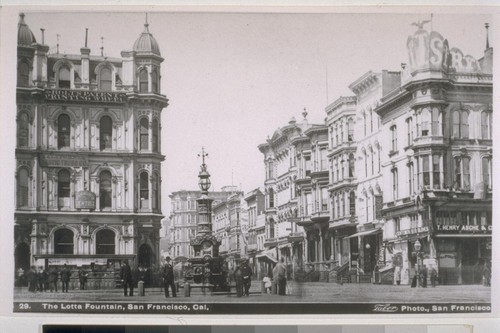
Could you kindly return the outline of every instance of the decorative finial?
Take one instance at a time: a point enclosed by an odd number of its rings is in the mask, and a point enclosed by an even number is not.
[[[149,26],[148,19],[148,15],[149,14],[145,13],[145,27],[148,27]]]
[[[44,35],[45,29],[44,28],[40,28],[42,35],[42,45],[44,45]]]
[[[25,14],[21,12],[19,15],[20,19],[20,23],[24,24],[24,20]]]
[[[104,48],[103,44],[104,42],[104,37],[101,37],[101,49],[100,47],[101,51],[101,56],[103,56],[103,52]]]
[[[308,114],[308,111],[307,113],[305,106],[302,113],[302,114],[305,120]]]
[[[57,54],[59,54],[59,43],[60,35],[58,34],[56,35],[57,39]]]
[[[486,49],[489,49],[490,48],[489,43],[489,23],[485,23],[486,33]]]
[[[432,21],[430,20],[425,20],[421,21],[413,22],[414,23],[410,24],[418,27],[418,30],[423,30],[423,26],[428,23]]]
[[[85,30],[85,48],[87,48],[88,33],[88,28],[85,28],[86,32]]]
[[[198,153],[198,157],[201,157],[202,159],[202,165],[205,165],[205,157],[208,157],[208,153],[205,152],[204,147],[202,147],[202,151],[199,155]]]

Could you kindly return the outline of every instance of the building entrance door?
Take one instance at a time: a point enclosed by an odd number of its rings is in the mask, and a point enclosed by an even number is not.
[[[144,244],[139,247],[138,256],[138,265],[143,267],[146,268],[150,268],[151,266],[154,262],[154,256],[153,252],[151,248],[148,244]]]
[[[462,252],[462,280],[463,284],[480,284],[482,279],[482,266],[480,261],[479,252],[479,244],[478,240],[474,239],[464,239],[461,246]]]
[[[30,268],[30,246],[25,243],[21,243],[15,247],[15,261],[16,283],[18,285],[26,285],[26,281],[24,278],[26,274]],[[23,275],[21,278],[18,273],[21,268],[23,271]]]

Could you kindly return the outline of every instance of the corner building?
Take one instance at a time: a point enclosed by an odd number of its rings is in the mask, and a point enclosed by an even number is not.
[[[158,44],[150,32],[147,23],[130,51],[123,51],[120,58],[92,55],[90,49],[85,46],[80,49],[80,54],[49,53],[49,46],[38,43],[21,14],[18,28],[17,119],[15,240],[15,254],[16,268],[28,269],[31,264],[41,267],[67,265],[73,268],[82,266],[96,272],[111,270],[125,259],[146,267],[159,264],[159,244],[162,215],[161,208],[161,164],[165,157],[161,153],[161,112],[169,104],[166,96],[161,94],[160,66],[163,61]],[[105,275],[93,274],[88,286],[115,286],[112,278],[96,280]]]
[[[450,48],[447,40],[436,31],[428,31],[420,27],[407,41],[409,63],[403,66],[401,74],[401,86],[383,97],[374,111],[380,116],[383,129],[383,145],[388,148],[382,156],[384,202],[382,211],[385,218],[384,233],[386,264],[394,266],[394,276],[401,275],[401,283],[409,283],[415,274],[417,259],[415,244],[417,240],[422,244],[422,264],[437,271],[442,284],[481,284],[483,266],[491,261],[492,225],[492,64],[493,50],[487,41],[484,55],[479,60],[469,55],[464,55],[458,48]]]

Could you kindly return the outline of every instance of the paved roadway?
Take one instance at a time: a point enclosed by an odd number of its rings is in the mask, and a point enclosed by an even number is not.
[[[450,302],[469,303],[490,303],[491,288],[478,285],[466,285],[438,286],[434,288],[412,288],[404,286],[362,284],[345,284],[341,285],[330,283],[313,282],[305,283],[290,282],[291,295],[281,296],[261,293],[261,285],[259,281],[253,281],[249,296],[238,298],[235,293],[216,293],[211,295],[208,291],[204,296],[200,289],[194,289],[190,297],[185,297],[182,287],[175,300],[176,303],[195,302],[222,303],[238,302],[289,303],[366,303],[385,302],[408,303],[446,303]],[[161,302],[166,300],[160,288],[146,289],[146,296],[124,297],[122,289],[104,290],[73,290],[68,293],[28,292],[26,288],[15,288],[14,301],[18,302],[31,301],[92,301],[96,302],[103,301],[112,302],[116,301],[137,302]],[[137,294],[137,288],[133,291]],[[174,301],[171,297],[168,301]]]

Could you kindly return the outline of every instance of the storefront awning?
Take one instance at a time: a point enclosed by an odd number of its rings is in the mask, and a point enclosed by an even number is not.
[[[366,231],[356,233],[345,238],[352,238],[356,237],[361,236],[361,237],[373,234],[382,232],[382,229],[374,229]]]
[[[260,260],[260,259],[265,260],[269,260],[275,263],[279,262],[278,261],[276,258],[276,250],[274,249],[270,249],[272,250],[268,250],[261,252],[262,253],[256,255],[256,258]]]

